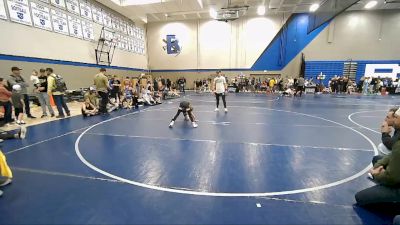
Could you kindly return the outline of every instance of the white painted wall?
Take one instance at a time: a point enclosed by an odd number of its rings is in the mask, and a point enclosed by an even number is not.
[[[167,22],[149,23],[147,27],[149,65],[149,69],[190,69],[247,68],[251,67],[275,36],[283,24],[282,18],[270,16],[272,17],[261,17],[249,18],[245,17],[235,21],[227,23],[210,20],[193,20],[174,22]],[[182,46],[182,52],[179,56],[169,55],[161,48],[166,44],[161,39],[165,39],[167,34],[175,34],[179,40]]]
[[[332,42],[328,42],[329,29],[325,29],[319,36],[304,49],[306,60],[345,60],[349,59],[358,60],[396,60],[400,59],[400,46],[399,42],[400,32],[400,10],[381,10],[379,11],[354,11],[346,12],[334,19],[334,24]]]

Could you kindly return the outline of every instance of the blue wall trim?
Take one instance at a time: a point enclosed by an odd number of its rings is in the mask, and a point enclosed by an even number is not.
[[[251,68],[251,70],[261,71],[262,70],[270,70],[279,71],[283,69],[288,64],[313,40],[319,35],[321,31],[325,29],[329,22],[324,23],[323,25],[308,34],[307,28],[308,26],[309,14],[293,14],[288,20],[264,51]]]
[[[373,72],[378,73],[392,73],[393,71],[393,69],[375,69],[375,71]]]
[[[151,70],[151,72],[214,72],[219,70],[224,71],[251,71],[251,69],[245,68],[233,68],[231,69],[190,69],[172,70]]]
[[[106,66],[88,63],[78,62],[67,61],[50,59],[38,58],[31,57],[17,56],[8,55],[0,54],[0,60],[17,61],[28,62],[43,63],[50,64],[67,65],[74,66],[87,67],[104,68],[121,70],[138,71],[145,71],[144,69],[132,68],[127,67],[111,66]]]
[[[342,75],[343,71],[344,63],[349,61],[342,61],[339,60],[335,61],[306,61],[306,67],[305,76],[307,79],[312,78],[316,79],[316,76],[322,72],[322,73],[326,75],[326,79],[324,80],[324,84],[327,85],[329,80],[336,75]],[[357,83],[363,75],[364,76],[366,64],[400,64],[400,60],[354,60],[351,62],[357,62],[358,66],[357,67],[356,78]]]

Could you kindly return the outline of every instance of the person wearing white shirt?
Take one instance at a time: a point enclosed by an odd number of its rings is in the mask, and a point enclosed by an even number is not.
[[[215,111],[219,111],[219,100],[221,96],[222,98],[222,99],[225,111],[226,112],[228,111],[226,105],[226,103],[225,94],[227,90],[227,83],[225,77],[221,76],[221,71],[217,71],[217,76],[218,77],[214,78],[213,87],[213,89],[215,93],[216,99],[216,107]]]

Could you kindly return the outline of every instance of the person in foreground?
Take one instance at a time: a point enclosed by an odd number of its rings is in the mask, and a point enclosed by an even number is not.
[[[173,119],[171,121],[169,125],[170,128],[172,128],[176,120],[180,114],[181,113],[183,113],[185,120],[187,121],[190,119],[194,128],[197,128],[198,126],[198,125],[195,120],[195,117],[193,113],[193,108],[190,102],[186,101],[181,101],[177,112]]]
[[[397,207],[399,207],[400,199],[400,141],[396,141],[392,147],[392,153],[386,156],[373,164],[373,167],[370,171],[371,176],[370,177],[376,184],[376,185],[363,190],[358,192],[355,196],[356,202],[360,206],[386,205],[390,207],[397,204]],[[400,126],[400,111],[398,110],[395,114],[394,126]]]

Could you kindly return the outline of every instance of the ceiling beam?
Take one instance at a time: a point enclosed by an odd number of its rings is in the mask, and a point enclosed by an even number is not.
[[[202,18],[199,12],[197,12],[198,19],[199,17],[201,19]]]
[[[152,12],[150,15],[155,19],[159,21],[161,21],[161,19],[154,14]]]

